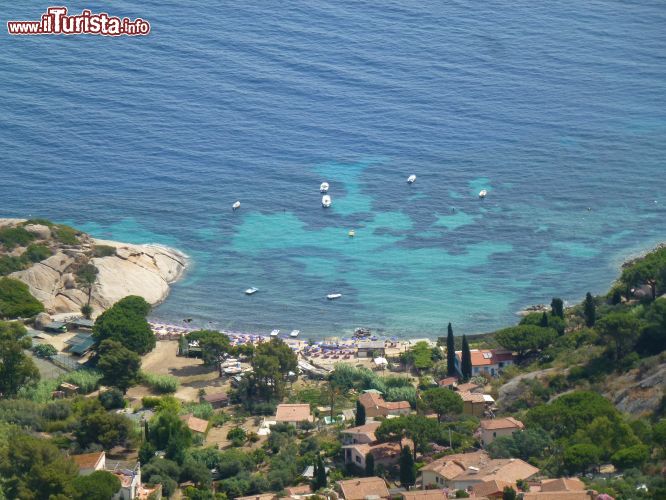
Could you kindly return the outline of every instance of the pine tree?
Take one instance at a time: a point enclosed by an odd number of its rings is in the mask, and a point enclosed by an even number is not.
[[[366,463],[365,470],[365,476],[367,477],[371,477],[375,475],[375,468],[374,457],[371,453],[367,453],[365,459]]]
[[[548,314],[547,316],[546,312],[543,312],[540,322],[540,326],[545,328],[548,327]]]
[[[448,324],[447,345],[447,372],[448,376],[453,376],[456,374],[455,363],[455,342],[451,323]]]
[[[365,425],[366,421],[366,415],[364,406],[363,406],[359,400],[357,400],[356,405],[356,411],[355,420],[356,426],[360,426]]]
[[[404,446],[402,450],[399,463],[400,465],[400,480],[401,486],[405,487],[408,490],[416,481],[416,469],[413,457],[409,446]]]
[[[462,345],[461,366],[461,370],[463,379],[467,380],[471,378],[472,374],[472,369],[471,354],[468,341],[465,335],[463,335]]]
[[[557,316],[563,319],[564,319],[564,305],[562,299],[558,298],[553,298],[551,302],[551,311],[554,316]]]
[[[590,327],[594,326],[596,319],[596,306],[592,295],[588,292],[586,295],[584,306],[584,313],[586,325]]]

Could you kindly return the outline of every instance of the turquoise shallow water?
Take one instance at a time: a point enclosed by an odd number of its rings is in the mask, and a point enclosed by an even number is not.
[[[154,315],[175,322],[191,316],[198,325],[260,331],[299,328],[307,338],[343,334],[358,326],[368,326],[396,336],[438,336],[452,320],[457,333],[487,331],[514,321],[517,309],[558,296],[573,301],[608,288],[623,258],[666,239],[665,163],[666,153],[666,5],[653,2],[595,2],[536,5],[532,2],[385,2],[378,5],[341,1],[247,3],[212,7],[202,3],[122,0],[110,6],[95,1],[69,4],[71,10],[87,8],[151,20],[151,36],[138,39],[63,37],[3,38],[0,79],[0,215],[5,216],[44,216],[73,223],[99,237],[176,246],[190,256],[192,268]],[[37,18],[45,7],[36,1],[0,7],[1,19]],[[334,206],[322,210],[318,185],[327,179]],[[326,301],[326,293],[342,292],[341,300]],[[261,290],[250,298],[242,292],[251,285]],[[404,181],[411,172],[419,177],[411,187]],[[243,202],[240,211],[230,211],[236,198]],[[483,202],[476,196],[482,188],[490,192]]]

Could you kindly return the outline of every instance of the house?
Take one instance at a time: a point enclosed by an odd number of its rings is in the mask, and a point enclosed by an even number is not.
[[[135,469],[118,469],[110,471],[113,474],[120,480],[121,486],[119,492],[114,495],[112,500],[135,500],[139,498],[141,487],[141,474],[140,465],[138,462],[134,468]]]
[[[543,492],[581,491],[586,490],[585,484],[580,479],[573,477],[575,478],[567,478],[545,479],[541,481],[540,491]]]
[[[472,376],[482,375],[497,376],[506,367],[513,364],[513,356],[510,351],[497,349],[488,350],[470,349],[472,368]],[[462,376],[461,367],[461,361],[462,351],[456,351],[455,362],[456,369]]]
[[[375,431],[379,428],[381,422],[367,422],[365,425],[354,427],[341,431],[342,437],[342,441],[344,445],[357,444],[368,444],[376,441]]]
[[[92,330],[94,325],[94,321],[90,319],[82,318],[74,318],[66,322],[66,326],[68,330]]]
[[[477,451],[472,453],[459,454],[446,456],[432,462],[421,468],[422,484],[424,488],[431,486],[442,488],[461,489],[466,489],[482,483],[494,480],[500,480],[514,485],[518,480],[526,480],[538,473],[539,469],[519,459],[491,459],[485,451]]]
[[[411,406],[407,401],[391,402],[386,402],[379,392],[369,391],[362,394],[358,399],[365,410],[367,418],[372,418],[380,416],[399,415],[409,414],[411,411]]]
[[[516,485],[506,481],[496,479],[477,484],[473,486],[472,491],[477,497],[487,498],[491,500],[502,500],[504,488],[509,487],[516,489]]]
[[[367,444],[355,444],[343,446],[345,464],[354,464],[357,468],[365,469],[366,465],[366,457],[369,453],[374,457],[375,465],[389,466],[398,463],[402,449],[400,443],[392,442],[387,443]],[[410,441],[408,445],[413,448],[413,443]]]
[[[460,384],[455,387],[457,391],[462,393],[467,392],[473,392],[471,393],[480,392],[478,391],[483,387],[479,385],[472,382],[465,382],[467,383]]]
[[[399,496],[404,500],[446,500],[449,498],[445,490],[439,489],[431,489],[429,490],[423,490],[401,491]]]
[[[476,393],[465,392],[459,394],[463,401],[463,414],[479,417],[483,417],[485,414],[487,409],[494,404],[494,400],[491,395]]]
[[[587,491],[583,490],[581,491],[565,491],[547,492],[537,491],[533,492],[531,491],[523,494],[523,500],[594,500],[599,498],[597,492],[593,490]]]
[[[55,333],[53,334],[66,333],[67,331],[67,325],[63,322],[57,322],[55,321],[43,326],[43,330],[48,333]]]
[[[306,422],[313,422],[315,418],[311,415],[310,404],[281,404],[277,406],[275,421],[281,423],[286,423],[296,425]]]
[[[357,356],[359,357],[370,358],[385,357],[386,352],[385,341],[362,341],[357,344]]]
[[[95,471],[104,470],[106,466],[106,456],[104,451],[96,452],[77,455],[72,455],[70,458],[76,463],[79,468],[79,475],[88,475]]]
[[[227,394],[222,392],[218,393],[208,394],[203,397],[203,401],[208,402],[215,409],[221,408],[229,405],[229,398]]]
[[[514,432],[523,430],[525,426],[522,422],[512,417],[505,418],[493,419],[485,420],[481,420],[480,424],[481,438],[481,442],[484,447],[489,445],[491,443],[498,437],[507,436],[511,436]]]
[[[306,496],[310,496],[312,493],[311,486],[308,484],[300,484],[302,485],[292,486],[284,488],[285,493],[287,497],[298,498]]]
[[[194,432],[201,434],[205,434],[208,428],[209,421],[194,417],[192,413],[180,416],[180,419],[185,422],[189,429]]]
[[[337,482],[341,492],[342,496],[345,500],[364,500],[370,497],[376,499],[389,499],[390,495],[385,482],[382,478],[376,477],[367,477],[365,478],[353,479]]]
[[[277,500],[278,496],[274,493],[262,493],[264,494],[259,494],[250,496],[240,497],[236,497],[236,500]]]
[[[87,333],[78,333],[73,337],[65,341],[65,344],[69,345],[69,352],[78,356],[83,356],[93,348],[95,341],[91,335]]]
[[[458,381],[457,377],[447,377],[437,382],[440,387],[448,388],[452,390],[456,387]]]

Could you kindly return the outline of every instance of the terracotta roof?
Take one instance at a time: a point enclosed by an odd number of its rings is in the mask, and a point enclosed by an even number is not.
[[[592,496],[587,493],[587,491],[558,491],[552,492],[530,492],[524,493],[523,499],[526,500],[591,500],[598,497],[593,494]]]
[[[301,485],[286,487],[284,492],[288,495],[306,495],[312,492],[311,488],[309,484],[301,484]]]
[[[183,415],[179,418],[185,422],[189,429],[195,432],[200,433],[205,433],[208,427],[208,421],[195,417],[191,414]]]
[[[470,352],[472,367],[477,367],[494,365],[500,362],[512,360],[513,356],[510,351],[502,350],[487,350],[471,349]],[[456,351],[456,356],[461,360],[461,351]]]
[[[485,399],[483,394],[466,392],[462,392],[461,391],[460,396],[464,402],[480,403],[484,403]]]
[[[581,491],[586,489],[585,485],[579,478],[557,478],[555,479],[546,479],[541,482],[541,491],[544,492]]]
[[[420,490],[404,491],[400,492],[400,494],[404,500],[447,500],[448,497],[445,491],[438,489],[432,489],[428,490]]]
[[[361,455],[365,456],[370,452],[376,460],[381,460],[389,458],[398,459],[402,450],[401,445],[395,442],[387,442],[385,443],[374,444],[362,443],[343,446],[343,448],[354,449]],[[403,439],[402,444],[404,446],[406,445],[413,449],[413,442],[407,439]]]
[[[366,436],[372,441],[376,440],[375,432],[381,424],[381,422],[369,422],[364,425],[350,428],[340,431],[345,434],[361,434]]]
[[[475,466],[485,460],[485,461],[489,460],[489,455],[484,451],[478,451],[470,453],[458,454],[445,456],[430,463],[421,468],[421,471],[431,471],[438,472],[444,468],[448,463],[456,466],[459,471],[464,471],[466,467]]]
[[[87,469],[92,469],[96,467],[99,462],[105,455],[105,451],[96,452],[77,455],[73,455],[70,457],[78,466],[80,470]]]
[[[278,422],[298,422],[313,421],[313,418],[310,413],[310,404],[279,404],[277,408],[275,420]]]
[[[411,407],[408,401],[398,401],[396,402],[384,402],[381,406],[389,410],[410,409]]]
[[[366,409],[371,408],[376,408],[380,406],[384,401],[380,394],[373,392],[366,392],[359,396],[358,400]]]
[[[275,500],[278,496],[274,493],[263,493],[265,494],[261,494],[250,496],[240,497],[236,497],[236,500]]]
[[[488,496],[493,494],[502,493],[505,487],[515,487],[513,483],[510,483],[502,480],[494,479],[473,486],[473,490],[476,496],[483,497]]]
[[[480,385],[470,382],[469,382],[457,385],[456,390],[460,392],[471,392],[481,387]]]
[[[439,381],[438,384],[441,386],[449,386],[454,384],[458,381],[457,377],[448,377]]]
[[[204,400],[210,403],[214,402],[227,401],[229,398],[227,394],[225,393],[216,393],[212,394],[208,394],[204,396]]]
[[[486,420],[482,420],[480,423],[481,428],[485,430],[512,429],[524,429],[524,424],[520,421],[511,417],[506,418],[492,419]]]
[[[539,469],[519,459],[491,459],[487,453],[483,451],[445,456],[423,467],[420,471],[433,471],[448,480],[475,480],[481,482],[497,480],[513,483],[520,479],[527,479],[537,473]]]
[[[338,481],[343,497],[347,500],[363,500],[369,496],[377,496],[381,498],[389,498],[390,495],[384,480],[378,477],[365,477],[367,478],[354,479],[343,481]]]

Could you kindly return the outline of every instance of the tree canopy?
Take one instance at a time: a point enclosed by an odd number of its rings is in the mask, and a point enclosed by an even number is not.
[[[632,351],[639,337],[641,326],[640,322],[633,314],[626,312],[611,312],[596,322],[596,328],[599,333],[606,341],[615,361],[619,360]]]
[[[225,355],[233,351],[229,337],[221,332],[209,330],[200,330],[192,332],[188,335],[188,341],[197,340],[201,348],[203,361],[206,365],[219,368],[221,363],[224,359]]]
[[[120,490],[121,486],[120,479],[115,475],[107,471],[99,470],[88,475],[76,477],[72,483],[72,486],[75,492],[74,497],[75,500],[111,500],[116,493]]]
[[[0,322],[0,394],[4,397],[13,396],[23,387],[36,383],[39,379],[39,372],[32,359],[23,352],[31,347],[31,340],[22,324],[15,322]]]
[[[453,333],[453,329],[451,323],[448,323],[447,330],[447,338],[446,342],[447,350],[447,376],[453,376],[456,374],[455,361],[455,341]]]
[[[284,393],[284,389],[285,383],[290,372],[296,373],[298,364],[296,355],[290,347],[280,339],[274,338],[267,342],[263,343],[258,346],[252,359],[253,375],[260,392],[269,399],[275,397],[280,398]]]
[[[93,336],[98,346],[103,341],[107,339],[118,341],[131,350],[139,354],[144,354],[152,350],[156,344],[155,337],[146,319],[151,306],[140,296],[128,296],[115,303],[112,307],[105,311],[96,319],[93,329]]]
[[[103,373],[103,383],[110,386],[117,387],[125,394],[129,388],[137,383],[139,376],[141,361],[139,355],[127,348],[118,341],[108,339],[101,342],[97,352],[99,357],[97,368]]]
[[[499,344],[503,347],[517,352],[519,357],[524,357],[529,351],[539,351],[549,346],[558,336],[556,331],[551,328],[544,328],[534,325],[518,325],[516,326],[503,329],[496,333],[495,338]]]
[[[421,397],[422,402],[426,409],[430,410],[437,414],[438,420],[440,422],[445,415],[457,415],[463,412],[463,403],[462,399],[458,393],[446,388],[440,387],[425,390]]]

